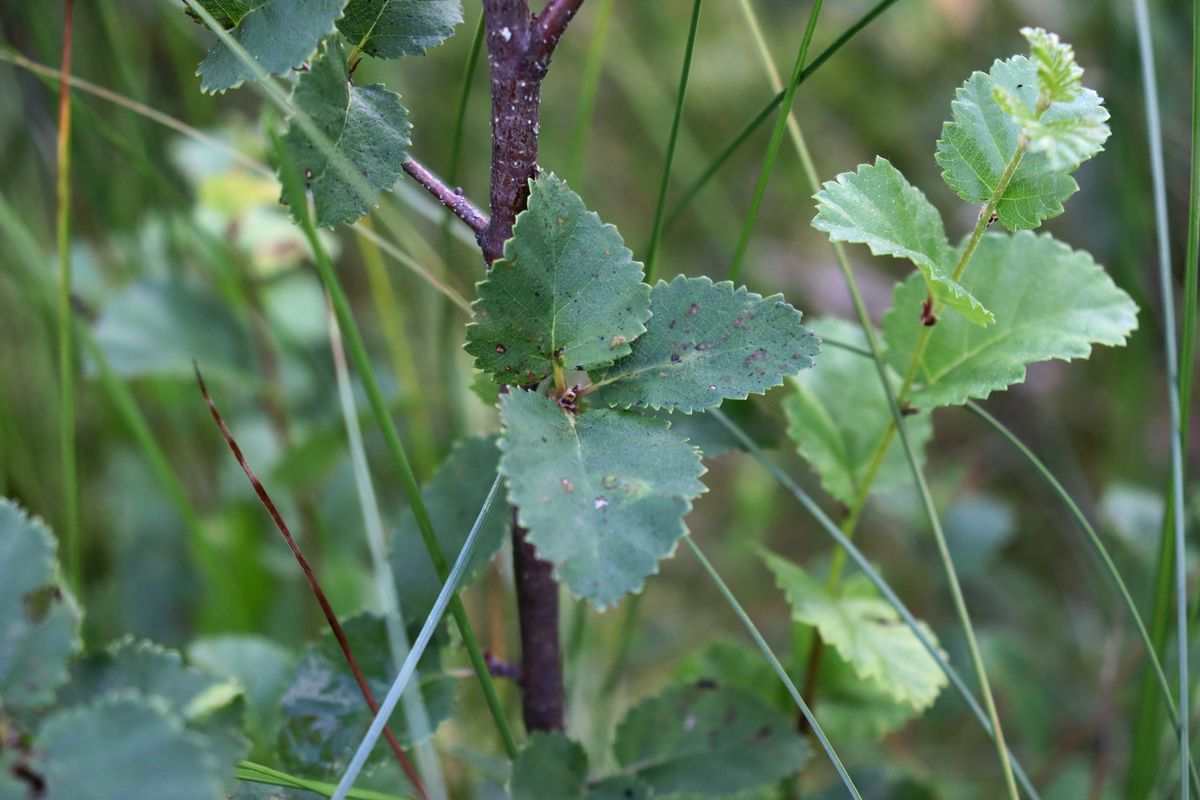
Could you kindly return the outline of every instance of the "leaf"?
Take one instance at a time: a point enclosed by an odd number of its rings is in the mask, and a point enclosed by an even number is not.
[[[248,734],[257,747],[274,749],[273,736],[280,716],[279,705],[293,673],[296,659],[293,654],[272,640],[250,635],[229,634],[196,640],[188,648],[189,659],[196,665],[213,674],[235,681],[244,688],[246,700],[246,728]]]
[[[820,477],[822,486],[834,498],[849,506],[868,483],[867,479],[875,449],[894,421],[877,373],[869,359],[837,347],[830,347],[823,353],[820,368],[806,372],[792,379],[792,390],[784,397],[783,408],[788,420],[788,434]],[[878,492],[909,484],[911,472],[898,436],[886,452],[873,483],[871,491]],[[865,346],[865,337],[857,324],[830,318],[814,323],[814,329],[850,344]],[[925,446],[932,437],[932,420],[928,414],[906,416],[904,423],[911,444],[922,462]],[[889,367],[889,379],[898,393],[901,380]]]
[[[645,409],[641,413],[668,421],[674,433],[700,449],[705,460],[711,460],[731,451],[744,449],[741,440],[723,423],[707,412],[674,415],[664,410]],[[751,400],[725,400],[720,410],[757,444],[765,448],[774,447],[780,440],[780,425],[777,419]]]
[[[633,708],[617,728],[613,751],[619,763],[629,772],[651,786],[656,796],[686,793],[702,796],[722,796],[766,786],[797,772],[809,757],[808,746],[787,717],[752,694],[699,683],[673,687]]]
[[[402,164],[407,157],[411,126],[399,95],[378,84],[359,86],[350,84],[344,49],[336,37],[325,41],[320,54],[298,81],[292,99],[299,113],[306,114],[326,141],[314,141],[293,116],[282,142],[295,169],[303,174],[312,195],[317,226],[331,227],[356,221],[378,203],[380,193],[391,189],[403,173]],[[346,172],[351,170],[356,179],[350,180]]]
[[[71,681],[60,694],[59,704],[84,704],[97,697],[132,693],[157,703],[191,730],[204,735],[211,751],[218,758],[223,785],[232,784],[234,763],[246,755],[249,748],[241,732],[243,711],[241,686],[232,681],[208,675],[184,664],[180,654],[154,643],[126,637],[98,653],[91,654],[78,664]]]
[[[12,501],[0,497],[0,707],[10,712],[29,711],[49,704],[54,700],[56,691],[68,678],[67,665],[71,656],[80,650],[80,611],[68,589],[62,584],[58,569],[55,540],[41,520],[31,518]]]
[[[495,478],[500,455],[495,436],[477,437],[464,438],[453,449],[421,492],[438,540],[447,559],[453,561],[462,548]],[[443,585],[434,569],[411,510],[406,508],[401,517],[397,533],[391,543],[390,561],[404,618],[415,621],[425,619]],[[476,549],[462,581],[464,586],[487,565],[505,541],[509,528],[509,510],[503,503],[496,503],[484,522]]]
[[[338,775],[347,765],[372,716],[339,647],[330,633],[307,649],[295,671],[292,681],[280,704],[283,718],[278,744],[280,757],[286,770],[320,778]],[[399,667],[391,658],[384,622],[380,617],[363,614],[343,621],[344,631],[369,686],[377,699],[385,697]],[[452,714],[457,689],[455,680],[441,673],[437,651],[430,648],[421,661],[418,681],[433,729]],[[400,743],[407,745],[411,742],[404,715],[394,715],[388,724]],[[375,755],[376,763],[392,759],[386,747],[379,747]]]
[[[452,35],[455,27],[464,20],[460,0],[351,0],[337,24],[340,31],[364,52],[377,58],[398,58],[412,54],[424,54],[426,50],[440,44]]]
[[[1006,111],[1022,106],[1031,119],[1038,102],[1037,66],[1025,56],[1018,56],[994,63],[989,74],[975,72],[957,92],[952,107],[953,120],[945,123],[935,156],[947,183],[966,202],[988,203],[1018,147],[1023,127]],[[1083,90],[1075,100],[1053,102],[1041,117],[1041,123],[1065,133],[1073,122],[1100,132],[1099,139],[1087,147],[1060,150],[1051,158],[1052,140],[1036,139],[1022,159],[995,209],[999,220],[1009,230],[1030,229],[1063,211],[1062,203],[1079,188],[1069,173],[1098,150],[1109,133],[1103,123],[1109,116],[1100,99],[1092,90]],[[1004,106],[997,96],[1009,98]]]
[[[502,397],[500,406],[502,425],[500,472],[506,477],[509,502],[518,508],[519,519],[541,558],[554,564],[556,577],[577,597],[587,598],[599,611],[616,604],[625,593],[640,591],[646,577],[656,572],[658,560],[670,554],[686,529],[681,519],[691,510],[691,501],[706,490],[698,479],[704,472],[699,451],[670,431],[668,422],[604,408],[575,416],[560,409],[554,400],[532,392],[514,391]]]
[[[1031,60],[1036,66],[1038,90],[1052,102],[1069,102],[1075,99],[1082,90],[1082,81],[1083,69],[1076,64],[1073,48],[1068,44],[1061,42],[1057,34],[1049,33],[1041,28],[1026,27],[1021,29],[1021,33],[1029,41],[1031,50]]]
[[[630,343],[640,336],[650,315],[650,288],[642,283],[642,264],[635,262],[616,229],[585,208],[582,199],[557,177],[550,173],[531,183],[528,208],[518,216],[512,238],[505,243],[503,258],[495,262],[486,280],[478,284],[478,298],[473,305],[474,321],[468,326],[466,351],[475,357],[475,367],[492,374],[496,383],[533,384],[550,374],[553,363],[583,371],[610,364],[630,352]]]
[[[777,586],[784,591],[791,606],[794,620],[815,627],[821,638],[852,666],[860,679],[872,682],[896,701],[907,703],[916,710],[923,710],[931,706],[946,683],[946,678],[914,633],[899,617],[894,608],[876,595],[872,586],[864,581],[847,582],[841,595],[836,597],[800,567],[770,553],[763,553],[764,561],[775,576]],[[934,641],[932,632],[926,629],[925,633]]]
[[[602,400],[611,406],[659,409],[688,413],[718,406],[725,399],[742,399],[781,384],[784,377],[812,366],[820,349],[819,340],[800,324],[801,314],[777,294],[766,298],[726,281],[714,284],[708,277],[690,278],[680,275],[669,284],[659,280],[651,295],[651,317],[645,334],[634,342],[631,353],[603,373],[596,382],[604,387]]]
[[[861,164],[855,172],[842,173],[833,181],[826,182],[816,195],[818,212],[813,221],[813,227],[828,234],[831,241],[866,244],[874,255],[886,255],[911,260],[923,274],[933,296],[979,325],[988,325],[995,319],[984,306],[952,278],[958,256],[947,240],[941,216],[920,190],[915,187],[886,159],[878,156],[874,165]]]
[[[990,234],[981,239],[963,283],[995,311],[998,323],[986,330],[967,326],[951,315],[934,325],[917,379],[920,385],[909,397],[915,407],[926,409],[986,398],[992,392],[1023,381],[1027,364],[1050,359],[1069,360],[1089,356],[1093,344],[1120,346],[1136,327],[1137,305],[1086,252],[1074,251],[1049,236],[1022,232],[1013,236]],[[919,332],[918,314],[924,287],[910,279],[896,287],[892,310],[885,314],[883,328],[889,362],[898,370],[906,370]]]
[[[323,38],[333,32],[346,0],[235,0],[228,2],[217,0],[202,0],[201,4],[211,13],[216,9],[215,18],[230,31],[232,37],[268,75],[285,75],[311,58]],[[257,74],[222,41],[218,41],[211,47],[196,73],[201,79],[201,91],[208,93],[223,92],[257,78]]]
[[[511,800],[544,800],[549,797],[558,800],[567,800],[583,797],[588,765],[587,755],[581,746],[559,732],[535,732],[513,763],[510,793]]]
[[[635,776],[614,776],[602,780],[593,785],[586,795],[584,800],[650,800],[654,792],[650,786]]]
[[[104,698],[91,706],[66,709],[45,720],[34,745],[44,756],[45,795],[50,798],[70,798],[74,800],[211,800],[222,795],[222,766],[203,736],[185,729],[183,722],[157,702],[127,692]]]

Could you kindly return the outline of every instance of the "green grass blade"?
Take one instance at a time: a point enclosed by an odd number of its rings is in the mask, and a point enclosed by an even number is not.
[[[874,568],[866,557],[841,531],[812,497],[784,472],[746,433],[743,429],[731,420],[718,408],[708,412],[726,427],[746,450],[767,469],[775,480],[782,486],[812,515],[838,546],[842,548],[901,617],[955,688],[989,737],[996,741],[993,724],[962,677],[948,661],[938,646],[931,641],[919,622],[891,587]],[[1007,755],[1017,780],[1027,795],[1034,800],[1040,798],[1015,755],[1008,751]]]
[[[685,49],[672,124],[661,177],[650,242],[646,257],[645,281],[653,286],[657,266],[657,261],[663,229],[665,204],[670,182],[671,169],[679,131],[694,51],[702,0],[693,0],[688,36]]]
[[[235,776],[238,780],[275,786],[305,790],[327,798],[332,796],[336,788],[333,784],[301,778],[254,762],[242,760],[235,767]],[[409,796],[403,796],[368,790],[353,790],[346,796],[355,800],[414,800]]]
[[[388,558],[384,526],[368,464],[342,340],[336,319],[330,311],[327,316],[340,405],[348,441],[356,488],[363,519],[378,597],[383,615],[393,663],[402,664],[410,650],[395,582]],[[413,742],[421,742],[414,746],[423,782],[430,797],[446,800],[448,795],[436,749],[430,740],[432,728],[422,695],[416,687],[411,687],[402,696]]]
[[[1161,296],[1165,359],[1167,363],[1168,394],[1171,430],[1171,498],[1172,502],[1175,572],[1176,633],[1178,654],[1179,703],[1180,797],[1185,800],[1191,795],[1187,765],[1190,749],[1189,680],[1188,675],[1189,661],[1187,610],[1188,606],[1184,500],[1183,434],[1181,404],[1183,393],[1179,372],[1180,368],[1175,317],[1175,299],[1170,257],[1166,191],[1162,147],[1162,137],[1154,59],[1153,43],[1146,0],[1134,0],[1147,120],[1158,246],[1158,270]],[[1197,135],[1193,118],[1193,136]]]
[[[791,111],[809,48],[823,4],[823,0],[815,0],[813,4],[791,76],[786,86],[776,122],[763,162],[754,194],[746,215],[740,239],[730,268],[729,279],[737,285],[767,185],[791,117]]]
[[[695,543],[690,535],[684,535],[684,539],[735,614],[747,630],[753,640],[785,686],[833,765],[839,776],[852,797],[861,800],[861,796],[846,769],[801,694],[759,630],[715,568]]]

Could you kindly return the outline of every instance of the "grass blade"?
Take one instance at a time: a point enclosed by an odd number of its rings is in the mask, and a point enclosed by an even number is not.
[[[482,524],[499,494],[502,483],[501,476],[497,475],[458,557],[395,680],[333,795],[334,800],[344,800],[356,780],[405,688],[415,672],[418,663],[453,598],[457,597],[457,588],[467,568],[476,547]]]
[[[657,199],[650,243],[646,258],[645,281],[652,285],[656,274],[658,253],[663,229],[666,198],[670,182],[671,169],[679,131],[693,56],[702,0],[693,0],[689,31],[685,49],[672,124]]]
[[[238,780],[275,786],[305,790],[326,797],[331,797],[336,788],[333,784],[305,779],[253,762],[244,760],[237,763],[235,770],[235,776]],[[368,790],[354,790],[346,796],[354,800],[412,800],[412,797],[389,794]]]

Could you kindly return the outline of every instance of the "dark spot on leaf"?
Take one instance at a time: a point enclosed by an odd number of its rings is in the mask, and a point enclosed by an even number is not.
[[[699,313],[700,309],[699,304],[693,303],[690,307],[686,313],[688,317],[693,317]]]
[[[759,348],[744,360],[743,365],[746,368],[750,368],[755,361],[765,358],[767,354],[763,348]]]
[[[496,349],[497,354],[504,354],[508,351],[504,344],[497,344]]]
[[[673,319],[670,323],[669,322],[668,329],[674,330],[677,320]]]
[[[769,725],[765,725],[757,731],[755,735],[757,739],[764,739],[769,738],[772,734],[772,729]]]
[[[673,353],[670,358],[671,362],[678,363],[681,359],[678,353]]]
[[[697,681],[696,684],[697,688],[704,690],[714,690],[718,688],[718,683],[712,679],[704,678]]]

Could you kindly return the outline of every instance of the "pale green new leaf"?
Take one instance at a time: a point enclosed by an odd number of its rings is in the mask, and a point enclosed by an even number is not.
[[[989,74],[975,72],[957,92],[952,107],[953,119],[944,125],[936,156],[947,184],[965,201],[982,204],[990,201],[1024,134],[1031,142],[995,209],[1000,222],[1011,230],[1030,229],[1063,212],[1062,203],[1079,188],[1069,173],[1099,151],[1108,134],[1107,113],[1095,92],[1084,88],[1073,100],[1052,102],[1043,114],[1037,118],[1038,90],[1037,66],[1025,56],[994,62]],[[1009,111],[1016,111],[1031,127],[1027,133]]]
[[[875,449],[893,421],[887,398],[875,370],[863,368],[867,364],[862,357],[837,347],[828,347],[822,355],[820,368],[808,371],[792,379],[793,389],[782,401],[788,421],[788,433],[802,455],[815,469],[825,490],[842,503],[850,505],[864,488]],[[881,492],[911,482],[911,472],[901,443],[895,438],[885,455],[872,485],[872,491]],[[814,323],[814,330],[847,343],[865,347],[865,338],[860,327],[847,321],[830,318]],[[904,421],[910,444],[923,462],[925,446],[932,437],[932,422],[929,414],[907,416]],[[889,377],[898,392],[900,382],[898,376],[889,369]]]
[[[802,314],[777,295],[765,298],[727,281],[714,284],[708,277],[690,278],[680,275],[669,284],[660,280],[653,290],[647,332],[633,344],[632,352],[598,377],[597,383],[603,386],[602,400],[612,406],[690,413],[718,406],[724,399],[742,399],[781,384],[784,377],[812,366],[821,346],[818,339],[800,324]]]
[[[562,180],[550,173],[531,183],[528,208],[517,217],[512,238],[505,243],[503,258],[495,262],[487,279],[478,284],[478,298],[473,305],[475,320],[468,328],[466,349],[479,369],[492,374],[498,384],[532,384],[551,373],[554,362],[568,369],[589,370],[609,364],[630,352],[630,344],[646,330],[645,323],[650,316],[650,288],[642,283],[643,267],[633,259],[616,228],[602,222]]]
[[[513,763],[509,797],[513,800],[570,800],[583,798],[589,759],[581,746],[559,732],[535,732]]]
[[[1030,57],[1037,70],[1037,82],[1039,90],[1051,102],[1070,101],[1075,100],[1082,88],[1083,69],[1076,63],[1073,48],[1068,44],[1061,42],[1057,34],[1050,33],[1041,28],[1025,27],[1020,30],[1030,44]]]
[[[449,38],[457,25],[463,21],[463,12],[460,0],[351,0],[338,24],[339,30],[366,54],[381,58],[397,58],[412,54],[422,54]]]
[[[327,141],[319,143],[310,138],[297,121],[292,120],[283,140],[295,168],[303,174],[313,198],[316,225],[330,227],[355,221],[377,204],[380,193],[392,188],[403,172],[402,165],[407,156],[411,126],[399,95],[378,84],[356,86],[349,83],[345,52],[338,39],[332,38],[325,43],[319,56],[299,81],[293,93],[293,101],[297,108],[308,116]],[[353,169],[362,180],[349,181],[342,169]],[[334,153],[326,149],[331,143]]]
[[[222,795],[221,775],[233,765],[223,765],[203,736],[186,729],[181,719],[169,711],[162,702],[129,693],[106,696],[93,705],[62,710],[46,720],[36,738],[35,747],[45,761],[39,766],[46,782],[44,795],[48,798],[70,798],[74,800],[211,800]]]
[[[1089,357],[1092,345],[1121,346],[1136,327],[1137,305],[1086,252],[1074,251],[1049,236],[1024,232],[1014,235],[990,234],[981,239],[963,283],[995,310],[997,324],[985,330],[966,325],[950,315],[933,327],[910,401],[916,407],[926,409],[986,398],[991,392],[1024,381],[1027,364],[1050,359],[1068,360]],[[889,362],[898,370],[906,369],[920,329],[918,318],[924,287],[910,279],[896,287],[892,309],[885,315],[883,328]]]
[[[875,164],[861,164],[855,172],[842,173],[833,181],[827,181],[815,196],[818,211],[812,222],[813,227],[827,234],[831,241],[866,244],[874,255],[886,255],[911,260],[924,276],[934,297],[978,324],[985,325],[993,321],[992,315],[983,305],[952,278],[957,256],[947,239],[941,216],[920,190],[915,187],[886,159],[877,156]]]
[[[56,557],[56,542],[42,521],[30,518],[13,502],[0,497],[0,707],[12,711],[32,710],[49,704],[54,700],[56,690],[68,679],[68,660],[80,649],[80,612],[72,596],[60,579]]]
[[[231,35],[265,72],[272,75],[283,75],[300,66],[313,56],[320,41],[335,30],[335,21],[341,16],[345,0],[201,0],[201,5],[230,31]],[[257,74],[221,40],[212,46],[197,71],[203,92],[222,92],[257,78]]]
[[[651,786],[655,796],[677,795],[720,797],[768,786],[800,770],[809,756],[809,748],[788,717],[753,694],[704,682],[672,687],[632,709],[616,729],[614,755],[625,770]]]
[[[304,775],[325,779],[338,776],[348,763],[372,715],[336,641],[331,634],[327,634],[305,652],[280,703],[283,720],[278,739],[278,753],[285,769]],[[363,614],[343,621],[344,631],[369,686],[377,699],[385,696],[399,667],[392,659],[384,622],[380,617]],[[441,673],[438,650],[430,648],[421,659],[418,684],[434,729],[452,713],[457,691],[456,680]],[[388,723],[401,744],[411,744],[411,737],[405,716],[397,714]],[[392,760],[385,748],[379,748],[372,763]]]
[[[670,554],[686,529],[682,521],[695,498],[706,490],[698,478],[705,472],[698,450],[670,431],[667,421],[607,408],[576,415],[563,411],[553,400],[533,392],[513,391],[501,398],[502,436],[500,470],[507,480],[509,502],[517,507],[520,521],[541,558],[554,564],[556,577],[577,597],[586,598],[599,610],[614,605],[627,593],[640,591],[647,576],[658,571],[658,560]]]
[[[452,450],[421,492],[442,551],[451,559],[460,552],[495,478],[500,454],[494,436],[464,438]],[[397,531],[391,542],[390,562],[395,579],[401,608],[405,619],[413,621],[423,620],[431,609],[442,584],[430,559],[411,509],[406,508],[401,517]],[[477,540],[476,549],[461,583],[464,587],[486,566],[505,541],[509,528],[509,511],[502,503],[495,503],[486,518]]]
[[[873,682],[896,701],[907,703],[918,711],[930,707],[948,681],[918,638],[899,617],[894,608],[878,596],[871,585],[864,581],[847,583],[841,595],[835,596],[802,568],[770,553],[764,553],[764,559],[790,603],[794,620],[815,627],[822,639],[853,667],[859,678]],[[934,641],[932,631],[925,630],[926,634]]]

